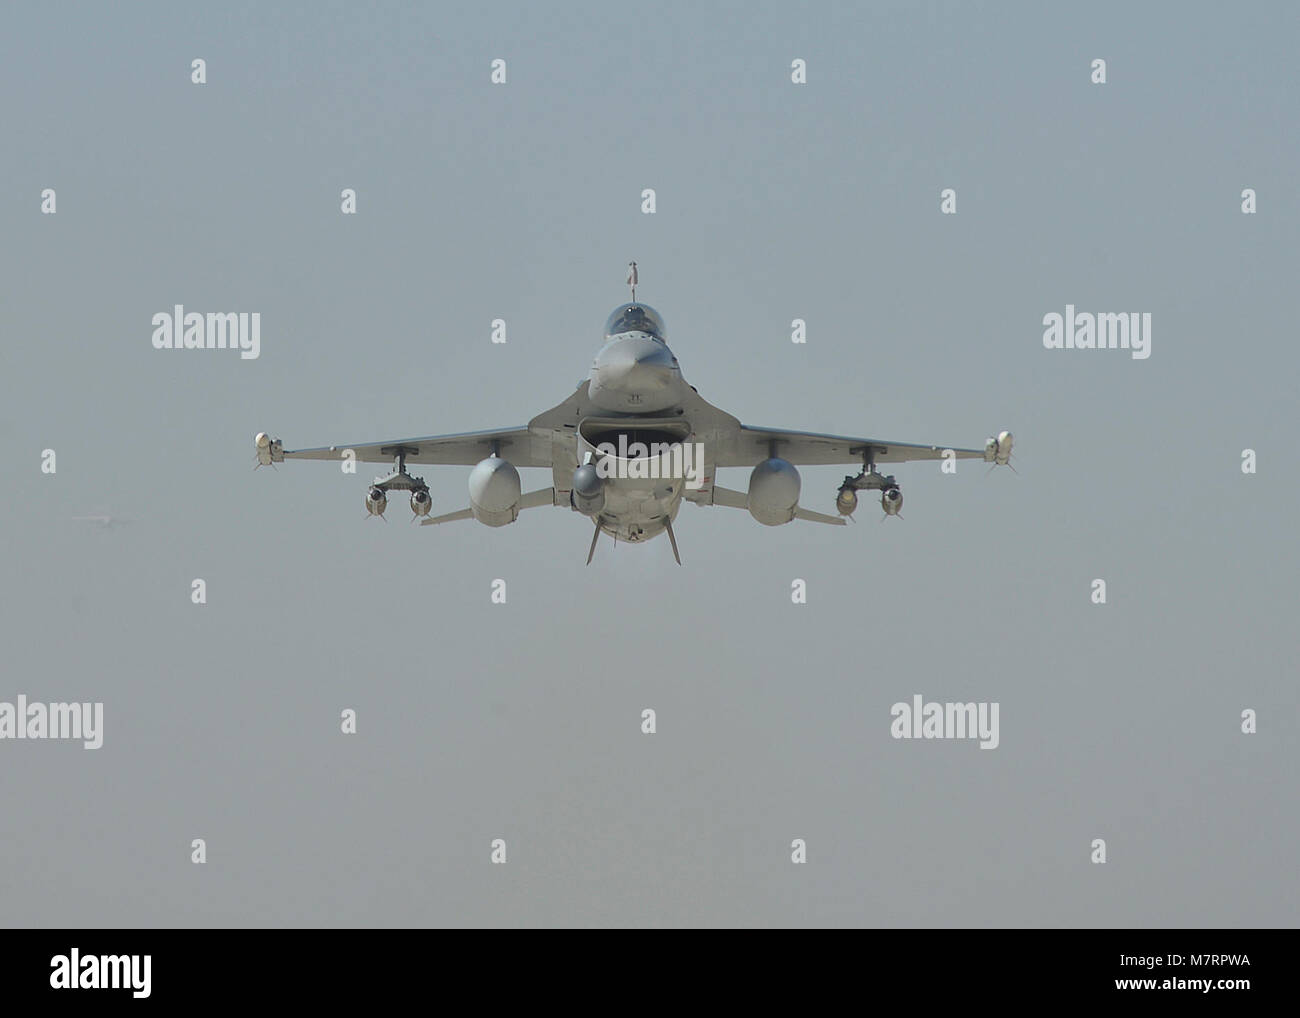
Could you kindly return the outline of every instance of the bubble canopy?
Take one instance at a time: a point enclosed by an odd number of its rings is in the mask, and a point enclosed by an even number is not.
[[[666,329],[661,315],[650,306],[642,303],[626,303],[620,305],[610,314],[605,323],[604,334],[607,339],[612,336],[630,332],[641,332],[649,334],[662,342],[666,342]]]

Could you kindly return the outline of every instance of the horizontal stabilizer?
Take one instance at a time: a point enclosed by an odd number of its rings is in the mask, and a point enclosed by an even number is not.
[[[472,510],[468,508],[434,517],[423,519],[420,523],[421,526],[425,526],[451,522],[472,518]]]
[[[841,526],[846,525],[846,519],[839,516],[832,516],[820,513],[800,507],[796,507],[795,512],[795,518],[811,522]]]
[[[548,487],[523,494],[518,507],[520,511],[541,506],[550,506],[555,504],[555,491],[553,487]],[[469,507],[461,510],[422,520],[420,526],[425,526],[452,522],[472,518],[473,514]]]
[[[722,506],[741,509],[748,509],[748,497],[746,493],[714,485],[712,489],[712,504]],[[824,524],[841,526],[846,524],[846,520],[841,517],[827,515],[800,507],[796,507],[793,518]]]
[[[713,500],[712,504],[735,508],[748,509],[748,497],[746,493],[715,485],[712,489]]]

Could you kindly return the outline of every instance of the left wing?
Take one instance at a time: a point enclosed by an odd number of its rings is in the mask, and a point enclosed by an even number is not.
[[[733,440],[715,451],[715,464],[720,467],[754,466],[770,456],[775,455],[797,465],[863,464],[865,451],[874,450],[873,461],[878,464],[941,459],[950,448],[957,459],[981,459],[993,463],[999,440],[989,439],[984,448],[977,449],[889,442],[873,439],[764,428],[741,425]]]
[[[358,462],[391,462],[403,452],[406,464],[473,465],[491,454],[495,446],[497,453],[519,467],[552,467],[551,436],[535,434],[525,426],[513,428],[395,440],[384,442],[346,444],[298,450],[284,450],[279,441],[259,434],[257,444],[259,461],[265,464],[291,459],[324,460],[338,461],[350,449]]]

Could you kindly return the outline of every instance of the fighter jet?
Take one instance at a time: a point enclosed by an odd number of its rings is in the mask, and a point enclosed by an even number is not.
[[[604,339],[586,378],[570,397],[521,426],[455,434],[289,450],[263,431],[255,439],[257,465],[270,465],[292,459],[393,463],[392,472],[375,480],[364,496],[368,514],[383,517],[390,491],[408,491],[413,515],[424,527],[472,518],[490,527],[508,526],[526,509],[556,505],[587,517],[594,527],[587,558],[590,565],[602,530],[618,543],[639,544],[666,532],[676,561],[682,563],[673,526],[682,502],[747,510],[761,525],[778,526],[796,520],[840,526],[857,510],[859,490],[879,491],[884,517],[899,515],[904,500],[896,477],[878,472],[879,465],[947,458],[978,459],[996,465],[1008,465],[1014,438],[1005,430],[976,448],[898,443],[875,439],[750,426],[706,401],[686,380],[669,345],[662,315],[636,298],[637,272],[631,263],[632,300],[617,306],[605,322]],[[431,517],[432,500],[425,482],[407,471],[412,464],[469,465],[469,507]],[[857,464],[859,473],[846,476],[835,494],[835,516],[801,507],[799,465]],[[747,490],[728,489],[713,482],[718,468],[751,467]],[[551,470],[552,485],[524,493],[518,470],[521,466]]]

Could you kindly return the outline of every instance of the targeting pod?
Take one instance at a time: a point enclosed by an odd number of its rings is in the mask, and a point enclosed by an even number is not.
[[[574,507],[585,515],[597,517],[604,508],[605,500],[604,481],[594,463],[587,463],[577,467],[573,474],[572,487],[572,499]]]

